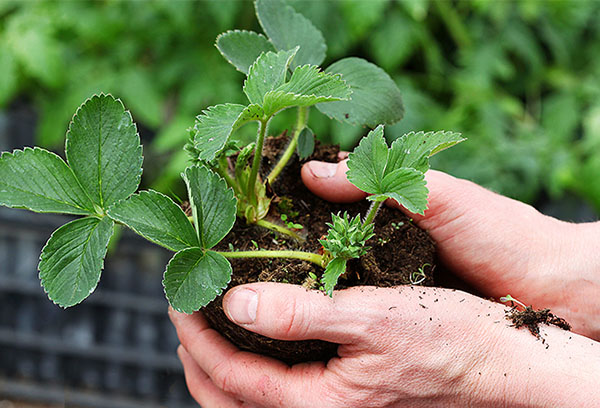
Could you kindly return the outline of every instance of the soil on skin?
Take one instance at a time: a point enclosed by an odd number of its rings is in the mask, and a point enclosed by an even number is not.
[[[553,325],[565,330],[569,331],[571,328],[570,324],[564,319],[557,316],[550,312],[550,309],[534,310],[531,306],[527,306],[524,310],[520,311],[515,307],[506,312],[507,319],[510,320],[515,328],[526,327],[536,338],[541,339],[539,326],[540,324]]]
[[[346,287],[361,285],[373,285],[388,287],[420,281],[420,285],[433,286],[436,265],[434,244],[426,232],[417,227],[405,216],[398,211],[383,207],[376,219],[375,228],[376,236],[367,243],[372,249],[368,257],[348,262],[347,279],[341,278],[336,290]],[[299,232],[307,239],[303,244],[265,229],[246,225],[239,219],[231,232],[217,247],[221,250],[231,250],[230,245],[237,250],[276,249],[290,249],[317,252],[322,248],[318,241],[328,232],[326,223],[331,222],[331,214],[346,211],[352,216],[359,214],[365,215],[371,202],[365,201],[353,204],[335,204],[324,201],[313,195],[303,184],[300,177],[301,162],[293,158],[273,187],[274,197],[269,219],[281,223],[281,214],[287,215],[288,220],[304,226]],[[274,357],[290,364],[299,362],[320,360],[325,361],[335,355],[337,345],[321,341],[286,341],[274,340],[248,331],[230,322],[222,311],[222,295],[202,310],[212,326],[240,348]],[[311,272],[320,278],[322,269],[311,263],[294,260],[266,259],[231,259],[234,274],[228,289],[240,284],[261,281],[272,281],[297,284],[310,288],[312,281],[309,276]],[[275,165],[277,156],[285,147],[285,137],[268,138],[265,144],[263,164],[263,175]],[[338,146],[322,146],[318,144],[314,154],[306,160],[337,162]]]

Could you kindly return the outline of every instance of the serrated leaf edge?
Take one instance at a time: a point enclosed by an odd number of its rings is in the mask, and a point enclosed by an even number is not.
[[[216,47],[223,58],[239,72],[244,73],[242,74],[247,75],[247,73],[239,69],[222,51],[219,47],[218,44],[219,39],[224,36],[231,33],[245,33],[253,35],[264,38],[272,45],[274,49],[276,49],[270,38],[260,33],[254,32],[256,31],[246,30],[235,29],[233,30],[229,30],[225,32],[221,33],[216,37],[214,45]]]

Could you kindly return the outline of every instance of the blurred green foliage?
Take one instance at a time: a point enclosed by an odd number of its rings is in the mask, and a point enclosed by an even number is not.
[[[385,131],[391,139],[411,130],[450,130],[462,132],[470,140],[434,160],[434,166],[477,182],[509,196],[532,202],[542,193],[558,198],[566,192],[575,192],[600,208],[600,1],[509,1],[345,0],[331,1],[289,0],[324,33],[329,48],[324,66],[341,57],[361,56],[383,67],[397,82],[403,93],[406,109],[405,119]],[[181,148],[196,114],[211,104],[243,101],[242,85],[243,75],[227,64],[213,45],[217,34],[233,28],[259,31],[251,1],[105,1],[95,2],[13,1],[0,2],[0,108],[20,97],[30,101],[38,110],[37,142],[49,148],[63,143],[64,131],[75,108],[94,92],[105,91],[121,97],[143,129],[156,134],[145,153],[155,188],[168,192],[187,161]],[[368,130],[330,121],[315,111],[309,124],[322,141],[340,143],[343,148],[351,148]],[[272,126],[273,133],[284,130],[293,120],[282,115]]]

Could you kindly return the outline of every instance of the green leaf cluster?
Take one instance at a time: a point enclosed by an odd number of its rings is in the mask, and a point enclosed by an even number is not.
[[[329,228],[327,236],[319,241],[323,247],[332,257],[347,259],[358,258],[366,254],[369,248],[366,243],[374,234],[374,227],[372,223],[363,225],[359,214],[351,219],[346,211],[342,215],[338,214],[332,214],[332,223],[326,223]]]
[[[359,146],[349,155],[347,176],[349,180],[360,189],[370,194],[368,199],[374,201],[382,201],[389,198],[393,199],[413,213],[423,214],[427,206],[427,199],[428,191],[425,185],[424,174],[429,168],[429,158],[433,155],[464,140],[459,133],[451,132],[411,132],[395,140],[389,148],[384,137],[384,127],[380,125],[361,140]]]

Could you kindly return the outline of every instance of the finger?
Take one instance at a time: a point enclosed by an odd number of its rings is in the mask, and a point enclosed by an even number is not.
[[[169,314],[182,344],[197,364],[210,378],[217,388],[242,400],[264,407],[272,407],[319,406],[319,402],[311,398],[320,395],[322,382],[321,378],[325,368],[324,363],[299,364],[291,368],[279,361],[252,353],[240,351],[209,326],[201,314],[186,315],[170,309]],[[311,394],[307,395],[307,390],[311,390]]]
[[[344,151],[339,151],[337,156],[339,161],[344,160],[348,158],[350,152]]]
[[[207,408],[219,407],[220,408],[239,408],[243,405],[239,400],[217,388],[210,378],[198,365],[181,344],[178,348],[177,353],[184,368],[186,383],[189,391],[192,396],[202,407]]]
[[[303,165],[301,171],[301,175],[304,185],[316,195],[328,201],[338,203],[347,203],[359,201],[366,197],[366,194],[360,190],[348,181],[346,175],[347,168],[346,160],[335,163],[329,163],[317,161],[310,161]]]
[[[223,299],[223,307],[228,318],[237,324],[249,330],[272,338],[284,340],[297,340],[318,339],[340,344],[355,344],[365,341],[365,329],[370,315],[364,311],[364,306],[355,302],[356,294],[348,291],[337,291],[332,299],[319,291],[308,291],[302,286],[265,282],[238,286],[230,290]]]

